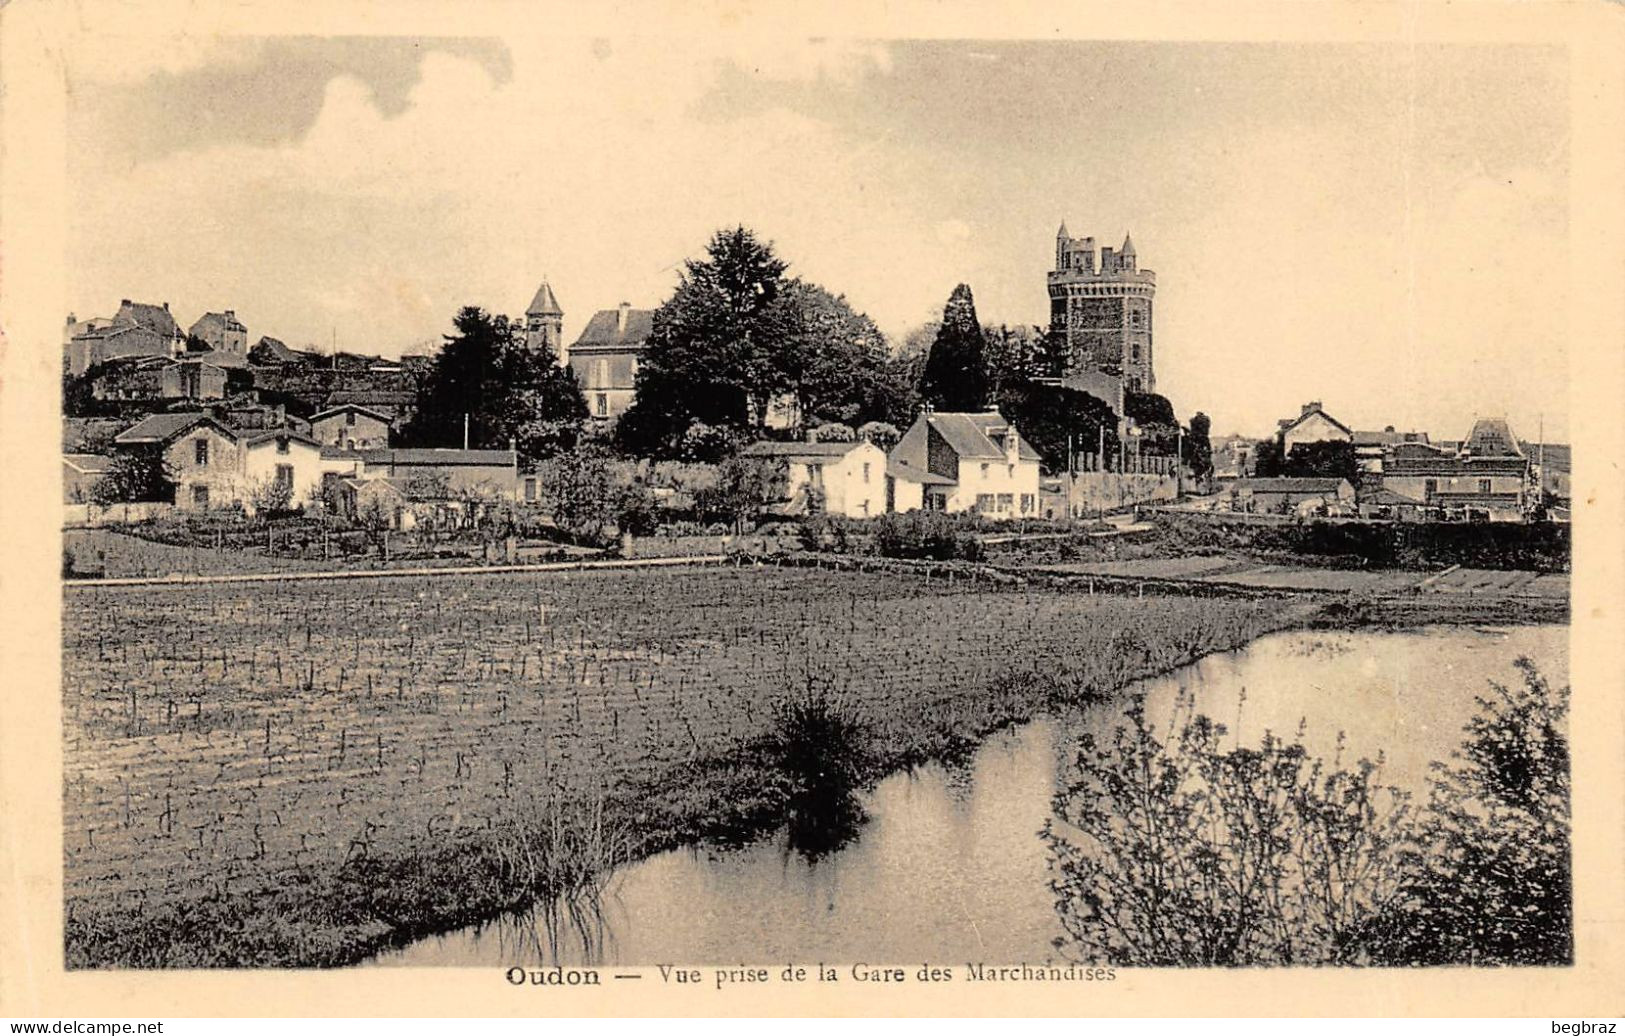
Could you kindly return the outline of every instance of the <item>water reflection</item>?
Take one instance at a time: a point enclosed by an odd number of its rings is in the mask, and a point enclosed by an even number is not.
[[[613,875],[590,917],[578,917],[566,906],[426,940],[378,959],[391,965],[607,964],[882,961],[1005,964],[1057,960],[1053,940],[1062,935],[1048,886],[1047,853],[1037,833],[1050,815],[1051,797],[1069,772],[1079,734],[1110,735],[1127,697],[1065,717],[1045,717],[993,736],[967,760],[894,775],[851,802],[868,820],[807,802],[804,826],[737,849],[692,848],[663,853]],[[1337,731],[1346,731],[1345,761],[1385,754],[1384,780],[1412,791],[1424,788],[1429,764],[1452,750],[1488,679],[1513,680],[1512,659],[1530,655],[1554,684],[1568,682],[1566,627],[1501,630],[1442,629],[1422,632],[1294,633],[1266,638],[1237,653],[1213,657],[1145,685],[1148,715],[1160,730],[1171,721],[1178,690],[1189,687],[1199,710],[1231,726],[1233,738],[1254,746],[1266,728],[1289,736],[1304,720],[1308,750],[1329,758],[1337,749]]]

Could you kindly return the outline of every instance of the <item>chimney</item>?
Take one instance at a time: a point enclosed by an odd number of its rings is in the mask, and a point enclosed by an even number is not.
[[[164,310],[167,312],[169,311],[169,304],[166,300],[162,305]]]
[[[224,310],[224,315],[227,321],[235,321],[235,315],[234,310],[230,309]]]
[[[77,322],[75,314],[71,312],[67,315],[66,322],[67,326],[71,326]]]
[[[619,304],[617,311],[617,335],[624,335],[626,330],[629,312],[631,308],[629,302],[623,301]]]
[[[132,304],[131,300],[127,298],[121,299],[121,308],[131,306]]]
[[[1308,415],[1313,412],[1321,409],[1321,401],[1315,400],[1302,405],[1300,414],[1300,418]]]

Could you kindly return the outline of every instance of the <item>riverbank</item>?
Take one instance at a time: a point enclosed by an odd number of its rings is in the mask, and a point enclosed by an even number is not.
[[[141,590],[176,595],[149,625],[133,588],[76,592],[65,607],[68,956],[70,966],[333,966],[522,907],[588,872],[696,840],[742,841],[784,822],[792,792],[776,737],[775,699],[817,691],[865,732],[860,781],[973,748],[988,734],[1062,701],[1086,700],[1276,630],[1324,623],[1385,621],[1373,611],[1339,613],[1328,598],[1133,598],[1001,583],[912,579],[877,573],[713,569],[358,582],[311,602],[287,586]]]

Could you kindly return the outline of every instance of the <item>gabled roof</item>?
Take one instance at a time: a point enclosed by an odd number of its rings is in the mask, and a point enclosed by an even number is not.
[[[1003,459],[1006,453],[992,438],[1010,429],[1010,424],[997,411],[977,413],[935,412],[925,415],[928,425],[938,432],[961,459]],[[1020,460],[1036,462],[1041,460],[1039,454],[1018,434]]]
[[[1256,492],[1299,493],[1312,493],[1335,492],[1341,484],[1345,484],[1347,480],[1338,478],[1294,477],[1277,477],[1275,478],[1245,478],[1235,480],[1231,485],[1234,490],[1250,490]]]
[[[1518,444],[1510,429],[1509,423],[1504,418],[1487,418],[1476,421],[1465,444],[1465,448],[1476,457],[1522,457]]]
[[[225,330],[246,332],[246,327],[236,318],[234,313],[214,312],[204,313],[192,326],[191,331],[195,335],[200,327],[219,327]]]
[[[354,402],[343,402],[331,406],[312,415],[309,419],[312,423],[328,417],[351,411],[372,417],[377,420],[388,423],[392,420],[391,416],[380,411]]]
[[[114,442],[119,445],[165,444],[184,433],[200,423],[207,423],[227,437],[235,440],[238,436],[235,431],[209,414],[200,412],[176,412],[150,415],[116,436]]]
[[[548,282],[544,277],[526,311],[526,315],[555,316],[562,316],[562,311]]]
[[[265,430],[248,436],[242,440],[246,446],[252,447],[260,445],[269,441],[284,439],[295,441],[314,447],[321,450],[321,444],[303,433],[286,428]]]
[[[810,460],[820,460],[843,456],[867,443],[865,439],[851,442],[784,442],[762,441],[751,444],[740,451],[743,456],[764,457],[779,457],[790,459],[806,458]]]
[[[1318,415],[1345,433],[1352,437],[1353,432],[1350,428],[1327,413],[1317,405],[1302,413],[1295,419],[1287,419],[1282,421],[1280,426],[1283,432],[1289,431],[1316,415]]]
[[[137,325],[167,337],[179,338],[183,336],[178,325],[169,311],[166,305],[156,305],[123,300],[114,322]]]
[[[575,344],[571,347],[573,351],[586,347],[641,347],[652,334],[654,310],[627,309],[624,329],[619,328],[619,309],[609,309],[596,312],[589,320]]]

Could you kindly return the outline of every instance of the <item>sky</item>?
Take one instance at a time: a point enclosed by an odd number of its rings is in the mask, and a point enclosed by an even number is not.
[[[742,223],[773,242],[794,273],[844,295],[895,338],[936,316],[957,283],[971,285],[983,323],[1044,324],[1056,226],[1116,247],[1132,231],[1141,266],[1159,276],[1154,325],[1158,386],[1183,419],[1204,410],[1218,433],[1265,434],[1311,399],[1352,427],[1422,429],[1439,438],[1463,438],[1476,416],[1508,416],[1522,438],[1567,436],[1569,77],[1564,50],[1531,46],[1343,44],[780,40],[769,46],[663,35],[657,38],[176,38],[167,45],[92,36],[69,52],[69,303],[77,317],[111,315],[122,298],[168,303],[185,325],[207,310],[234,309],[251,336],[394,355],[440,339],[463,304],[519,315],[545,275],[564,308],[567,342],[597,309],[658,306],[716,229]]]

